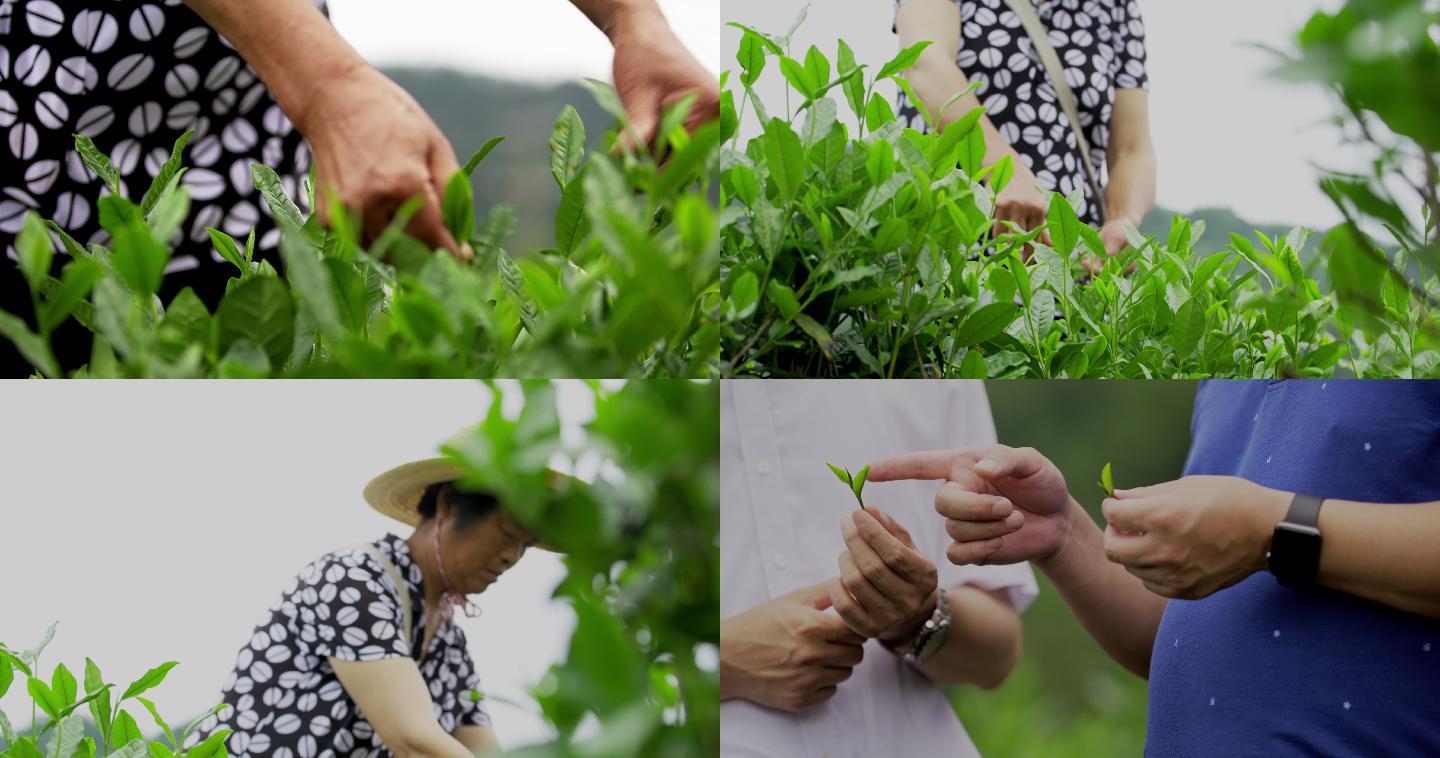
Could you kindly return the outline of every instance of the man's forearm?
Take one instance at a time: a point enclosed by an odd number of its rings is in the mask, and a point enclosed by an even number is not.
[[[663,24],[663,15],[656,0],[571,0],[572,4],[578,9],[600,30],[613,40],[622,29],[637,22],[660,20]]]
[[[930,658],[914,665],[932,680],[944,683],[966,683],[989,689],[1002,683],[1019,659],[1022,645],[1022,631],[1018,613],[1011,604],[1004,590],[988,591],[972,585],[958,584],[948,589],[951,628],[944,645]]]
[[[1440,551],[1436,545],[1440,538],[1440,502],[1386,505],[1327,499],[1321,509],[1319,522],[1323,543],[1317,582],[1324,586],[1402,610],[1434,618],[1440,618]]]
[[[1108,162],[1109,182],[1105,191],[1107,216],[1106,221],[1122,220],[1138,227],[1154,205],[1156,195],[1157,163],[1154,151],[1149,146],[1116,153]]]
[[[287,115],[304,134],[309,130],[310,106],[318,92],[335,78],[367,65],[359,55],[339,34],[309,0],[185,0],[186,4],[229,41],[269,88]]]
[[[1056,554],[1035,564],[1055,586],[1082,625],[1111,657],[1141,677],[1147,677],[1152,649],[1166,600],[1145,588],[1139,579],[1105,557],[1104,534],[1079,504],[1071,499],[1069,506],[1071,534]]]

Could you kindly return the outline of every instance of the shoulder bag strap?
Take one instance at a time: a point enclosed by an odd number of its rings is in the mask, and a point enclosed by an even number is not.
[[[1030,0],[1006,0],[1007,5],[1017,14],[1046,69],[1061,105],[1069,120],[1081,152],[1081,160],[1096,206],[1099,210],[1102,222],[1106,219],[1105,199],[1102,192],[1098,169],[1092,165],[1090,144],[1080,123],[1076,98],[1065,75],[1065,69],[1048,37],[1048,33]]]
[[[356,544],[350,548],[365,553],[377,561],[396,587],[398,592],[404,615],[404,638],[408,643],[412,643],[413,621],[413,613],[408,586],[402,577],[398,569],[375,545],[368,543]]]

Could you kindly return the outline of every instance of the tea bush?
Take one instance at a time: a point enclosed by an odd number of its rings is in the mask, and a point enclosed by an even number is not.
[[[502,414],[501,389],[492,386],[495,399],[475,433],[444,451],[466,472],[467,482],[493,492],[546,543],[562,551],[567,574],[553,594],[573,607],[577,619],[566,654],[531,691],[534,701],[516,705],[537,710],[556,733],[552,742],[508,751],[507,755],[555,758],[571,756],[701,758],[719,750],[719,396],[717,383],[680,380],[633,381],[617,387],[594,384],[595,413],[578,445],[562,440],[556,389],[549,381],[528,380],[519,384],[525,403],[515,419]],[[175,662],[155,667],[117,696],[87,658],[83,696],[65,665],[58,665],[48,683],[40,678],[38,659],[53,631],[32,651],[17,652],[0,645],[0,698],[21,674],[35,703],[50,721],[33,720],[34,735],[18,737],[1,711],[0,730],[7,758],[88,758],[105,754],[136,758],[174,758],[190,729],[174,733],[143,694],[160,683]],[[595,464],[608,475],[588,485],[555,486],[547,469],[556,456]],[[131,714],[121,707],[128,700],[144,705],[167,740],[146,744]],[[183,753],[184,758],[223,758],[226,731]],[[102,739],[84,738],[79,709],[88,708]]]
[[[929,133],[903,127],[876,85],[889,79],[908,92],[903,74],[928,43],[907,49],[875,71],[857,62],[847,43],[838,41],[834,64],[817,46],[791,58],[790,40],[803,18],[782,38],[743,26],[735,70],[724,73],[722,112],[727,143],[721,154],[723,374],[736,376],[1031,377],[1250,377],[1355,375],[1370,377],[1440,376],[1440,257],[1437,253],[1434,155],[1440,100],[1436,95],[1435,15],[1416,0],[1353,0],[1338,16],[1317,15],[1300,38],[1301,57],[1288,71],[1340,84],[1342,100],[1371,110],[1359,123],[1396,121],[1395,142],[1412,147],[1376,164],[1375,177],[1326,176],[1325,185],[1348,221],[1323,236],[1321,258],[1300,259],[1310,232],[1299,228],[1282,237],[1232,238],[1225,251],[1203,256],[1193,252],[1205,226],[1177,216],[1165,240],[1130,232],[1128,249],[1108,259],[1097,232],[1077,219],[1072,200],[1051,193],[1047,224],[1027,233],[1012,224],[994,227],[993,200],[1014,171],[1008,159],[986,167],[979,109],[939,129],[921,102]],[[1346,41],[1370,30],[1363,11],[1370,6],[1389,8],[1401,22],[1384,27],[1405,40],[1389,60],[1358,60]],[[1428,163],[1428,184],[1414,185],[1426,199],[1420,223],[1412,223],[1382,186],[1419,152]],[[772,61],[787,84],[786,104],[763,103],[753,87]],[[741,147],[739,124],[749,110],[762,128]],[[1383,226],[1396,247],[1390,253],[1365,231]],[[1085,255],[1106,259],[1102,270],[1090,277],[1080,265]],[[1393,76],[1409,85],[1402,94],[1385,89]],[[856,130],[838,116],[842,103],[855,118]]]
[[[713,756],[719,751],[719,394],[716,382],[656,380],[628,383],[619,389],[595,388],[596,416],[586,427],[587,439],[578,450],[562,443],[554,387],[547,382],[523,381],[525,404],[517,419],[504,418],[496,401],[474,436],[446,451],[467,471],[468,482],[494,492],[547,543],[563,551],[568,572],[555,594],[572,604],[578,617],[566,660],[554,666],[533,694],[558,736],[552,744],[506,753],[524,756]],[[624,472],[623,481],[605,479],[555,492],[546,465],[557,452],[574,458],[595,454],[601,464]],[[590,718],[599,723],[599,735],[577,741],[577,729]]]
[[[4,712],[0,710],[0,739],[5,742],[5,758],[91,758],[108,755],[117,758],[224,758],[229,754],[223,743],[231,731],[222,729],[188,751],[180,748],[192,730],[204,719],[224,706],[219,706],[196,719],[178,733],[161,717],[154,703],[141,695],[161,684],[176,662],[167,662],[149,670],[115,698],[115,684],[105,682],[98,666],[87,657],[81,683],[64,664],[57,664],[48,682],[40,675],[39,658],[53,638],[57,626],[52,624],[37,647],[16,652],[0,643],[0,699],[22,675],[32,702],[30,735],[18,735]],[[132,713],[121,706],[132,700],[144,708],[163,733],[166,741],[147,741]],[[79,711],[86,708],[100,739],[85,735],[86,726]],[[38,714],[45,714],[43,726]]]
[[[470,178],[501,138],[490,140],[448,184],[443,201],[444,221],[457,240],[469,240],[477,255],[467,262],[427,248],[402,232],[419,201],[402,206],[389,228],[367,247],[360,245],[358,219],[336,206],[328,229],[302,214],[269,167],[254,165],[255,184],[282,229],[281,269],[254,259],[254,236],[243,242],[211,229],[215,250],[237,269],[213,312],[188,288],[164,304],[158,297],[171,241],[186,218],[190,202],[181,181],[185,134],[141,201],[123,197],[111,161],[82,135],[75,142],[81,158],[110,189],[99,201],[99,219],[111,238],[110,246],[82,246],[57,225],[29,214],[16,241],[21,271],[30,287],[35,329],[14,313],[0,312],[0,332],[46,378],[63,375],[51,349],[51,333],[70,318],[96,334],[91,361],[72,375],[86,377],[168,377],[713,376],[720,334],[698,305],[716,286],[718,251],[716,212],[709,198],[721,130],[715,122],[689,133],[682,127],[692,99],[667,110],[660,125],[661,143],[655,150],[586,156],[585,126],[573,108],[566,108],[552,132],[550,166],[563,197],[555,217],[555,247],[513,257],[503,246],[514,216],[504,205],[476,219]],[[627,128],[621,103],[609,86],[590,82],[598,101]],[[59,277],[50,276],[56,239],[70,256]]]

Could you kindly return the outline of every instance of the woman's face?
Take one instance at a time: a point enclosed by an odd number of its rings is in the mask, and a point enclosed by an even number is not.
[[[461,526],[442,494],[440,509],[446,512],[444,531],[441,537],[445,573],[458,591],[464,594],[476,594],[484,591],[519,560],[524,551],[535,543],[534,537],[513,518],[502,510],[497,509],[486,516]]]

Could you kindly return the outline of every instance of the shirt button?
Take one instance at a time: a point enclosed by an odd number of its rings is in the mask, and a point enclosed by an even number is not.
[[[772,469],[771,464],[765,460],[761,460],[756,464],[757,471],[762,474],[769,474]]]
[[[788,565],[788,561],[786,557],[783,553],[778,552],[774,554],[773,560],[776,566],[780,568],[784,568]]]

